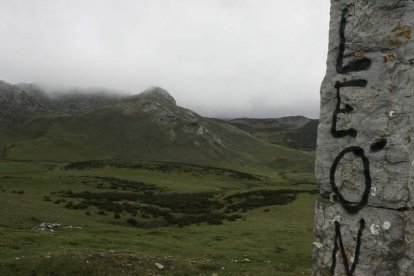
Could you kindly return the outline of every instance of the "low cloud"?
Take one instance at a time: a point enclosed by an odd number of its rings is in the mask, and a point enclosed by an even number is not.
[[[0,35],[2,42],[0,46],[0,79],[13,83],[24,82],[38,82],[50,87],[104,87],[135,94],[154,84],[168,90],[176,99],[178,104],[194,110],[206,116],[231,117],[249,116],[260,117],[270,117],[300,114],[317,118],[319,110],[319,88],[325,69],[325,63],[328,41],[329,1],[319,0],[276,1],[272,0],[246,1],[226,0],[198,1],[188,0],[173,1],[93,0],[87,1],[73,0],[69,1],[49,0],[40,1],[4,0],[0,3]]]

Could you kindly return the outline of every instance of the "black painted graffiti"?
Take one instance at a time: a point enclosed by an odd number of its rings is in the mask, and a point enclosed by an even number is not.
[[[365,220],[361,218],[357,237],[354,256],[354,260],[351,266],[350,266],[345,249],[343,243],[339,222],[335,221],[335,231],[334,248],[332,254],[332,263],[330,271],[332,275],[334,274],[336,265],[336,254],[339,248],[341,253],[345,270],[346,276],[352,276],[356,268],[359,258],[361,243],[361,239],[363,231],[365,227]]]
[[[363,149],[359,147],[353,146],[342,150],[334,160],[330,170],[330,182],[332,190],[342,207],[350,214],[356,214],[368,203],[369,193],[371,189],[371,181],[369,161],[365,154]],[[365,181],[365,189],[359,202],[355,203],[348,201],[340,192],[336,184],[335,176],[339,163],[346,154],[353,154],[362,161],[363,167],[363,173]],[[341,130],[337,130],[338,115],[350,113],[354,110],[350,104],[346,104],[341,109],[341,88],[346,87],[358,87],[363,88],[367,86],[368,82],[363,79],[358,79],[342,82],[337,81],[335,85],[336,93],[336,105],[332,120],[331,131],[331,135],[336,138],[341,138],[347,136],[356,137],[358,133],[356,129],[352,128]],[[371,60],[365,57],[357,59],[351,60],[348,64],[344,65],[344,56],[346,44],[345,31],[347,23],[348,7],[342,10],[339,34],[340,41],[338,54],[336,62],[336,71],[340,74],[346,74],[352,72],[364,71],[369,69],[371,65]],[[352,276],[358,263],[360,251],[362,234],[365,227],[365,220],[361,219],[357,237],[354,260],[351,266],[349,263],[342,239],[339,222],[335,221],[335,235],[334,246],[332,254],[332,263],[330,271],[334,276],[336,265],[336,255],[339,248],[341,253],[345,270],[346,276]],[[371,151],[378,151],[384,148],[386,144],[386,140],[382,139],[371,146]]]
[[[363,149],[359,147],[349,147],[340,152],[338,156],[335,159],[331,168],[330,173],[330,181],[331,187],[337,198],[339,202],[346,211],[352,214],[359,212],[367,203],[371,186],[371,179],[369,167],[369,163],[368,159],[365,155]],[[335,174],[340,161],[348,153],[352,153],[356,156],[362,160],[363,166],[363,170],[365,181],[365,188],[361,200],[357,203],[353,203],[346,200],[340,192],[336,184],[335,178]]]
[[[371,65],[371,60],[364,58],[351,61],[350,63],[344,66],[343,64],[345,48],[346,44],[345,34],[345,30],[347,23],[346,19],[348,12],[348,8],[345,8],[342,12],[339,35],[340,39],[339,48],[338,54],[336,62],[336,69],[337,73],[344,74],[351,72],[363,71],[369,69]],[[340,93],[341,87],[365,87],[368,81],[361,79],[342,82],[336,82],[335,89],[336,87],[336,92],[337,102],[333,117],[331,129],[331,133],[335,138],[339,138],[347,136],[356,137],[358,132],[352,128],[345,130],[337,130],[337,126],[338,114],[343,113],[349,113],[353,111],[353,107],[348,104],[346,104],[344,109],[341,109],[341,100]]]
[[[343,67],[343,62],[346,43],[345,34],[345,29],[347,24],[346,17],[348,13],[348,8],[345,8],[342,12],[339,35],[340,37],[339,52],[337,57],[336,68],[337,72],[341,74],[345,74],[351,72],[361,71],[370,69],[371,64],[371,60],[365,57],[360,59],[355,60],[344,66]]]
[[[335,138],[339,138],[347,136],[355,137],[357,136],[357,132],[356,130],[352,128],[345,130],[337,130],[337,126],[338,114],[345,113],[349,113],[353,111],[353,107],[348,104],[345,104],[345,108],[341,109],[341,97],[340,95],[341,87],[366,87],[367,83],[367,81],[366,80],[358,79],[359,80],[355,80],[343,82],[336,82],[335,86],[336,90],[336,94],[337,100],[336,107],[333,116],[331,129],[331,133]]]
[[[381,150],[386,146],[387,142],[388,141],[384,138],[383,138],[378,141],[372,144],[370,147],[371,152],[377,152]]]

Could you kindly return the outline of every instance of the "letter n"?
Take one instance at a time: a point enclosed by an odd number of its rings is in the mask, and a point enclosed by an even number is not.
[[[358,232],[354,256],[354,260],[351,266],[350,265],[345,250],[343,243],[339,222],[335,221],[335,233],[334,246],[332,254],[332,263],[330,271],[333,276],[335,272],[336,262],[336,255],[339,248],[340,250],[343,261],[345,272],[347,276],[352,276],[356,268],[358,262],[360,251],[362,233],[365,226],[365,220],[361,218],[360,222],[360,226]]]

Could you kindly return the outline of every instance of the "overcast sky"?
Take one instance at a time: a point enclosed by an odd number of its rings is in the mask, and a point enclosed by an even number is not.
[[[276,117],[288,115],[303,115],[316,118],[319,112],[319,88],[325,71],[328,40],[329,0],[132,0],[0,0],[0,79],[11,83],[26,82],[42,83],[49,86],[78,87],[102,87],[120,90],[135,94],[150,86],[161,86],[170,92],[179,105],[189,108],[205,116],[222,117]]]

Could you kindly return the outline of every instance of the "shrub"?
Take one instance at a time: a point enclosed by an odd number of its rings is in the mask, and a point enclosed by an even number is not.
[[[44,201],[52,201],[52,199],[48,196],[44,196]]]
[[[74,209],[87,209],[89,206],[87,203],[83,202],[76,204],[71,207]]]
[[[222,216],[219,214],[210,214],[207,219],[207,223],[213,225],[219,225],[223,224]]]
[[[131,225],[134,226],[136,226],[138,224],[136,220],[133,218],[128,218],[126,222]]]
[[[241,215],[237,214],[232,214],[234,215],[227,216],[227,220],[230,221],[234,221],[238,219],[241,219],[242,217]]]
[[[143,202],[156,205],[165,208],[170,208],[174,212],[184,213],[189,214],[198,214],[207,213],[214,209],[219,209],[223,207],[221,203],[212,199],[215,195],[212,193],[171,193],[167,194],[161,194],[150,196],[143,198]]]

